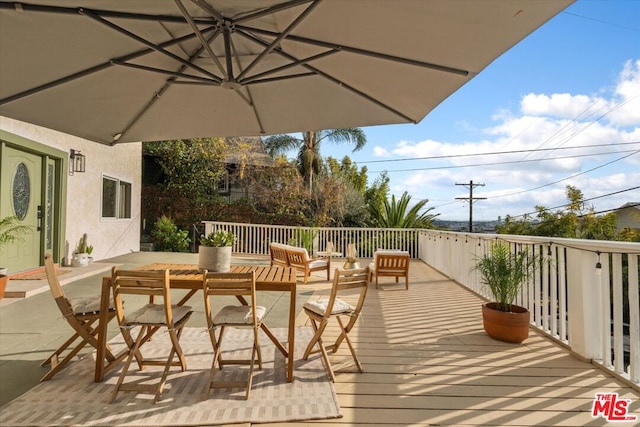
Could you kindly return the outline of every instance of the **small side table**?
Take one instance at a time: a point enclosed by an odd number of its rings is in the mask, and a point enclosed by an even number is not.
[[[316,254],[320,257],[330,258],[329,259],[329,263],[331,262],[331,258],[334,257],[342,257],[342,252],[336,252],[334,251],[330,252],[320,251]]]
[[[352,269],[356,269],[360,268],[360,265],[355,258],[352,260],[347,259],[343,265],[343,267],[342,268],[346,270]]]

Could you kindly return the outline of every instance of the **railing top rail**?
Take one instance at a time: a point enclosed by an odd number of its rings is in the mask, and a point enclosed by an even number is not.
[[[440,230],[429,229],[420,231],[428,234],[437,235],[441,234],[446,235],[467,236],[473,238],[487,240],[499,240],[531,244],[551,244],[595,252],[600,251],[600,252],[609,251],[614,252],[635,253],[640,254],[640,243],[613,241],[561,238],[553,237],[498,234],[471,233],[446,231]]]

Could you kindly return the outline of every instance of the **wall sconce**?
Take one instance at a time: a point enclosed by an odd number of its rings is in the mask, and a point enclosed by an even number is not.
[[[80,172],[85,173],[85,156],[81,152],[77,150],[72,149],[70,150],[69,171],[69,175],[74,175],[75,172]]]

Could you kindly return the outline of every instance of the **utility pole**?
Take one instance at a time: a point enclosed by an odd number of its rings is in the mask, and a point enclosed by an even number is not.
[[[473,197],[473,188],[480,186],[485,186],[485,184],[474,184],[472,180],[467,184],[457,183],[454,185],[461,185],[469,188],[469,197],[459,197],[455,199],[470,201],[469,202],[469,232],[473,232],[473,209],[472,209],[474,201],[479,200],[485,200],[487,197]]]

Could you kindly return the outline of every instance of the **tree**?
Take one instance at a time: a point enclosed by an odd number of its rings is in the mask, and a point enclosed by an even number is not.
[[[167,186],[198,198],[209,196],[214,185],[226,172],[226,166],[224,161],[229,152],[229,148],[224,139],[216,138],[196,138],[188,140],[175,140],[155,142],[144,142],[143,147],[144,154],[156,156],[158,162],[167,178]]]
[[[383,210],[370,209],[370,213],[375,226],[386,228],[431,228],[433,219],[440,214],[429,214],[434,208],[432,207],[421,213],[420,212],[428,202],[428,199],[421,200],[409,209],[411,196],[405,191],[397,201],[393,194],[390,202],[385,198]]]
[[[570,184],[566,188],[567,203],[562,209],[554,211],[539,205],[535,207],[537,214],[537,223],[532,221],[531,217],[525,216],[519,222],[508,216],[504,225],[497,227],[498,233],[507,234],[529,235],[600,240],[625,240],[624,234],[618,234],[616,228],[617,219],[614,213],[609,213],[601,216],[597,216],[593,206],[587,206],[582,191]]]
[[[298,149],[297,162],[300,173],[304,178],[309,190],[309,197],[312,193],[314,175],[320,172],[322,164],[322,159],[320,155],[320,145],[325,140],[336,143],[348,143],[355,144],[354,151],[362,149],[366,143],[366,137],[363,131],[358,128],[343,128],[341,129],[333,129],[314,131],[307,131],[302,133],[302,139],[293,136],[289,134],[273,135],[265,139],[265,145],[268,153],[273,157],[294,149]]]

